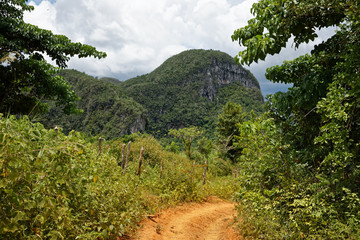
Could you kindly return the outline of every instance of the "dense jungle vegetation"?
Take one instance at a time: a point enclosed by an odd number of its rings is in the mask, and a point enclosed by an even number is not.
[[[359,1],[333,0],[305,1],[281,0],[261,0],[252,6],[253,17],[245,27],[235,30],[232,39],[246,48],[237,57],[237,61],[248,64],[265,59],[267,55],[279,53],[290,38],[296,46],[317,38],[316,29],[331,26],[337,26],[335,34],[327,40],[317,45],[311,53],[268,69],[266,75],[270,81],[294,84],[289,91],[268,96],[266,112],[260,116],[248,113],[242,104],[227,102],[216,116],[213,140],[206,139],[206,128],[191,126],[170,130],[169,134],[179,139],[184,150],[172,142],[163,147],[153,135],[136,133],[109,140],[103,140],[74,131],[64,134],[62,128],[50,129],[32,121],[24,113],[44,113],[48,105],[55,104],[67,113],[81,112],[76,104],[78,98],[68,82],[57,73],[59,69],[47,63],[40,53],[46,52],[56,60],[59,68],[66,67],[67,60],[73,55],[102,57],[106,55],[90,46],[72,43],[69,39],[24,23],[22,19],[23,11],[32,9],[23,1],[0,1],[0,62],[0,109],[2,113],[0,117],[0,239],[112,239],[130,234],[144,215],[156,213],[162,208],[187,201],[199,201],[211,195],[234,199],[238,204],[238,230],[247,239],[360,239],[360,29]],[[116,93],[118,102],[134,101],[131,97]],[[142,113],[142,106],[134,104],[129,111]],[[122,153],[126,147],[129,162],[124,166]],[[137,171],[140,154],[143,160],[141,172]],[[205,185],[202,178],[205,166],[208,171]]]
[[[252,228],[256,237],[270,239],[359,239],[360,209],[360,85],[360,10],[359,1],[334,0],[306,1],[286,1],[264,0],[254,4],[251,10],[255,17],[249,21],[248,25],[235,31],[231,38],[246,48],[237,55],[237,60],[247,64],[265,59],[268,54],[278,54],[290,38],[296,47],[317,38],[316,30],[331,26],[336,26],[335,34],[318,45],[308,54],[267,69],[266,78],[274,82],[293,83],[288,92],[275,94],[269,97],[268,112],[262,118],[240,125],[240,135],[235,137],[238,143],[243,149],[240,159],[242,171],[238,198],[243,206],[244,219],[249,225],[244,227]]]

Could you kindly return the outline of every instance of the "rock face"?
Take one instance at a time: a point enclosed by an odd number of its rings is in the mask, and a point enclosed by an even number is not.
[[[214,100],[217,94],[218,89],[223,86],[233,83],[238,82],[245,86],[247,88],[253,88],[255,87],[260,89],[258,83],[254,79],[254,78],[250,72],[246,70],[238,64],[225,62],[221,62],[217,59],[215,57],[212,61],[211,65],[203,69],[203,70],[196,78],[203,77],[204,84],[200,91],[200,95],[206,97],[211,101],[215,101]]]
[[[130,129],[130,133],[136,133],[142,131],[144,131],[146,126],[146,118],[142,115],[138,115],[138,116],[134,122],[133,122],[129,128]]]

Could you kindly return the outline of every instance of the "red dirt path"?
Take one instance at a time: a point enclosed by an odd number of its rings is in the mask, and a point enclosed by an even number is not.
[[[236,215],[236,211],[234,209],[234,204],[220,199],[216,197],[211,197],[207,202],[201,203],[191,203],[176,207],[176,208],[166,210],[158,216],[147,220],[142,223],[143,226],[132,239],[135,240],[170,240],[174,239],[179,240],[236,240],[243,239],[241,236],[237,235],[231,226]]]

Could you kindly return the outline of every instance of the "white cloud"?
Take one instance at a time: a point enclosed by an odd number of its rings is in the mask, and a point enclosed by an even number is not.
[[[48,1],[42,1],[41,4],[37,5],[35,1],[30,1],[29,4],[31,5],[35,5],[36,7],[34,11],[30,13],[26,12],[24,15],[25,20],[30,23],[38,26],[44,29],[51,30],[55,33],[57,33],[56,24],[56,10],[54,6]]]
[[[37,6],[33,12],[25,14],[25,21],[53,31],[54,33],[66,35],[73,41],[93,45],[99,50],[107,52],[108,57],[102,60],[92,59],[81,59],[73,58],[69,63],[69,68],[74,68],[95,76],[108,76],[122,78],[150,72],[171,56],[187,49],[199,48],[220,50],[234,56],[241,50],[238,44],[231,41],[231,36],[234,30],[245,25],[251,17],[250,9],[255,0],[151,0],[101,0],[58,0],[54,2],[44,1],[37,5],[33,2],[29,3]],[[267,84],[262,84],[264,80],[265,67],[280,63],[286,57],[297,55],[293,50],[287,51],[285,55],[267,58],[266,62],[251,66],[250,69],[260,81],[263,91],[266,92]]]

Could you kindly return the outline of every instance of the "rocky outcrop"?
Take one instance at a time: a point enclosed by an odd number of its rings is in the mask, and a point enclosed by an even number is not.
[[[135,121],[130,125],[129,130],[130,128],[130,133],[136,133],[142,131],[144,131],[146,126],[146,118],[144,116],[140,115],[138,115]]]
[[[201,78],[204,84],[199,91],[200,95],[207,98],[211,101],[215,99],[219,88],[226,85],[236,82],[239,82],[247,88],[256,88],[260,89],[259,85],[255,78],[250,72],[239,65],[234,63],[220,62],[216,59],[213,59],[212,64],[208,67],[204,68],[202,72],[200,72],[195,78]]]

